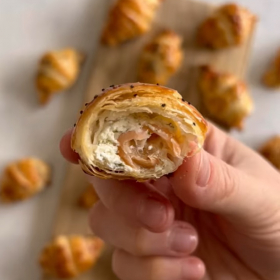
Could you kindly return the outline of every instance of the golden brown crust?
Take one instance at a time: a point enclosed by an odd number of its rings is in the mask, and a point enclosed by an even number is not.
[[[211,48],[216,49],[229,48],[227,47],[237,46],[243,43],[244,41],[252,31],[256,18],[251,12],[246,9],[235,4],[227,4],[222,6],[210,17],[205,20],[201,25],[198,30],[197,39],[199,45],[202,46]]]
[[[264,146],[260,149],[260,153],[272,164],[279,170],[280,170],[280,136],[275,136],[264,144]]]
[[[57,51],[52,51],[47,53],[41,58],[37,75],[36,80],[36,87],[38,92],[39,98],[40,103],[43,105],[49,102],[52,96],[56,93],[67,89],[72,86],[75,82],[77,78],[80,71],[80,66],[83,59],[83,56],[74,49],[64,49]]]
[[[95,203],[99,201],[99,198],[93,186],[92,185],[88,185],[87,187],[81,195],[78,201],[78,205],[82,208],[86,209],[90,209]]]
[[[274,60],[271,64],[264,76],[263,79],[263,84],[270,88],[279,88],[280,86],[280,50],[279,50]]]
[[[199,87],[201,91],[204,105],[212,118],[227,127],[232,128],[242,129],[244,120],[253,110],[253,103],[248,91],[246,84],[242,81],[238,80],[236,76],[226,73],[218,73],[208,66],[201,67],[201,73],[199,81]]]
[[[109,116],[114,118],[113,122],[120,120],[117,114],[124,114],[128,116],[123,118],[126,125],[127,117],[137,114],[137,118],[141,121],[142,114],[145,114],[145,123],[147,120],[147,126],[156,119],[160,126],[166,125],[171,132],[168,138],[171,142],[174,137],[174,142],[184,146],[181,151],[186,151],[181,154],[180,159],[175,166],[170,172],[174,172],[178,167],[185,156],[191,156],[199,151],[203,144],[207,130],[207,123],[198,111],[189,103],[184,101],[179,93],[175,90],[160,86],[150,84],[134,83],[116,86],[112,86],[104,91],[101,95],[95,97],[93,101],[86,106],[79,119],[73,133],[72,140],[72,148],[80,155],[80,164],[85,173],[106,179],[111,178],[122,180],[130,179],[139,181],[143,181],[160,177],[169,173],[165,173],[165,166],[157,171],[148,168],[141,171],[132,168],[130,171],[122,171],[114,167],[104,167],[104,164],[92,157],[93,154],[92,149],[98,149],[101,144],[95,144],[91,141],[99,141],[98,137],[106,122],[107,117],[102,121],[101,115]],[[189,137],[194,137],[192,145],[188,146]],[[161,158],[154,155],[150,156],[162,162]],[[164,129],[158,128],[161,133],[165,133]],[[107,122],[112,127],[111,120]],[[188,131],[186,134],[185,129]]]
[[[182,39],[179,35],[172,31],[166,30],[157,35],[152,41],[145,46],[141,55],[139,63],[138,76],[138,80],[145,83],[165,85],[168,81],[171,76],[178,70],[182,62],[183,57],[182,44]]]
[[[14,202],[24,200],[29,198],[33,196],[37,193],[43,190],[50,181],[51,171],[49,166],[44,162],[38,159],[34,158],[27,158],[13,163],[7,166],[4,172],[2,180],[0,186],[0,197],[2,201],[9,202]]]
[[[112,8],[109,14],[109,17],[103,31],[102,37],[101,39],[103,43],[107,45],[114,46],[139,36],[145,33],[149,30],[157,9],[162,1],[163,0],[117,0],[117,1]]]
[[[45,274],[63,279],[67,279],[75,277],[88,270],[95,264],[99,257],[101,253],[104,246],[104,242],[100,239],[96,237],[72,236],[59,236],[54,239],[52,243],[48,244],[43,250],[40,257],[39,261],[42,268]]]

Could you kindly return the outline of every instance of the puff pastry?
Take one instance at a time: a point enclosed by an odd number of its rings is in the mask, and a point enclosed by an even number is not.
[[[40,104],[45,104],[49,102],[52,96],[56,93],[67,89],[72,86],[75,82],[77,78],[80,71],[80,65],[83,60],[83,56],[75,50],[70,48],[61,50],[48,52],[41,58],[37,75],[36,80],[36,86],[39,97]]]
[[[201,72],[199,80],[199,85],[202,95],[202,99],[205,107],[209,114],[212,118],[228,128],[235,128],[241,130],[243,129],[244,119],[253,111],[253,103],[246,85],[245,82],[239,80],[236,76],[226,73],[218,73],[208,66],[201,67]]]
[[[182,44],[182,39],[179,35],[172,31],[167,30],[162,32],[155,37],[151,42],[144,47],[139,63],[138,75],[138,79],[140,82],[165,85],[168,81],[171,76],[178,70],[182,62],[183,57]]]
[[[62,236],[57,237],[49,244],[44,248],[41,254],[39,261],[42,268],[45,274],[55,277],[63,279],[67,279],[75,277],[88,270],[95,264],[99,257],[102,251],[104,244],[102,240],[96,237],[72,236]]]
[[[107,45],[114,46],[139,36],[147,32],[150,28],[152,22],[155,16],[156,11],[160,4],[164,0],[117,0],[109,13],[109,17],[103,31],[102,37],[101,39],[103,43]]]
[[[14,202],[24,200],[29,198],[43,190],[50,181],[51,171],[49,165],[41,160],[34,158],[26,158],[13,163],[7,166],[4,172],[2,180],[0,184],[0,196],[2,201],[9,202]]]
[[[277,55],[267,71],[264,76],[263,79],[264,84],[268,87],[273,88],[279,88],[280,86],[280,50],[279,50]]]
[[[260,150],[260,153],[270,162],[278,169],[280,170],[280,136],[275,136],[266,143],[265,144]]]
[[[207,128],[206,121],[193,106],[183,100],[181,95],[175,90],[160,86],[148,84],[136,83],[110,87],[88,104],[77,123],[72,136],[72,148],[80,155],[80,163],[84,172],[101,178],[132,179],[139,181],[159,178],[176,170],[182,163],[185,157],[191,157],[200,150],[203,145]]]
[[[235,4],[225,4],[218,9],[215,13],[204,21],[201,25],[198,30],[197,39],[199,45],[215,49],[220,49],[235,46],[242,44],[252,31],[254,25],[256,21],[256,17],[252,13],[246,9]]]
[[[97,201],[98,203],[99,198],[93,186],[92,185],[88,185],[88,186],[82,194],[79,199],[78,203],[81,208],[90,209]]]

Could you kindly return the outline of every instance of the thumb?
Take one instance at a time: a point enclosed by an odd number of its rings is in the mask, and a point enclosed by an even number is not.
[[[170,179],[173,188],[176,195],[187,205],[195,208],[226,216],[232,221],[237,219],[238,223],[242,221],[246,224],[253,221],[252,219],[258,215],[257,211],[261,208],[260,203],[264,200],[262,188],[261,184],[256,179],[237,169],[231,166],[219,159],[202,150],[200,154],[186,160]]]

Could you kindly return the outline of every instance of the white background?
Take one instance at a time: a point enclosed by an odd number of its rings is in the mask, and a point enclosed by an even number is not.
[[[92,59],[98,38],[102,20],[105,14],[104,3],[111,0],[0,0],[0,152],[0,172],[9,161],[26,156],[35,155],[51,163],[54,170],[53,186],[40,195],[31,200],[22,203],[9,206],[0,205],[0,280],[35,280],[40,279],[40,271],[36,262],[37,257],[42,247],[49,239],[51,235],[51,228],[65,171],[65,162],[59,154],[58,144],[61,136],[66,129],[73,125],[78,110],[82,101],[86,78],[89,73]],[[238,0],[242,5],[246,6],[259,16],[259,21],[247,77],[251,87],[252,93],[256,106],[254,114],[247,120],[245,132],[240,133],[234,132],[233,135],[255,149],[265,140],[276,133],[280,134],[280,92],[267,92],[259,83],[260,78],[266,66],[280,46],[280,0]],[[45,109],[38,106],[36,93],[33,87],[33,81],[38,59],[42,53],[50,49],[58,49],[67,46],[73,46],[88,54],[87,62],[78,83],[68,93],[59,95]],[[212,0],[208,2],[220,3],[224,2]]]

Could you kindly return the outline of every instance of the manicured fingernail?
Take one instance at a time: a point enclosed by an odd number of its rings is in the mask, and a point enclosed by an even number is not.
[[[162,202],[156,198],[151,196],[149,196],[141,201],[139,209],[137,214],[140,221],[142,223],[150,228],[152,228],[159,227],[163,225],[167,218],[167,209],[163,202]]]
[[[197,183],[198,186],[202,187],[206,187],[209,181],[210,177],[211,170],[209,156],[205,151],[202,151],[201,154],[201,158],[200,163],[199,170],[196,183]]]
[[[184,253],[187,252],[192,253],[195,248],[197,244],[198,240],[196,235],[193,230],[179,227],[172,230],[170,237],[170,246],[173,251]]]

